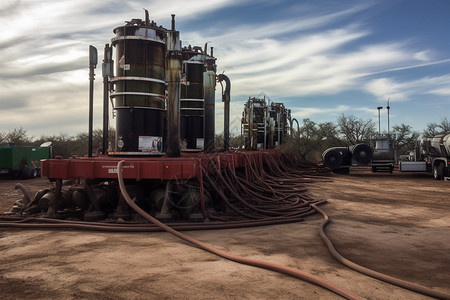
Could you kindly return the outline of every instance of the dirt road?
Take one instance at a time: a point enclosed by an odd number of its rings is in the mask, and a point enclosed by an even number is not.
[[[2,299],[340,299],[340,297],[315,285],[280,274],[232,262],[195,248],[166,233],[109,233],[67,230],[26,230],[0,229],[0,293]],[[351,175],[335,175],[332,182],[313,183],[308,186],[311,194],[317,198],[329,201],[320,207],[329,214],[332,220],[326,230],[339,252],[348,258],[362,265],[393,276],[445,292],[450,292],[450,182],[435,181],[430,175],[371,173],[366,170],[352,170]],[[368,299],[429,299],[424,296],[371,278],[356,272],[337,262],[329,253],[318,234],[318,228],[323,218],[318,214],[298,223],[231,230],[186,232],[191,236],[226,251],[247,257],[278,263],[305,271],[330,281],[339,286]],[[12,181],[0,181],[0,209],[7,210],[19,197]],[[33,192],[47,183],[43,178],[24,182]]]

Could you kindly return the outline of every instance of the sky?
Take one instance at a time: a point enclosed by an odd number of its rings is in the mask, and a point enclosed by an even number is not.
[[[33,137],[66,134],[70,136],[88,130],[88,110],[89,88],[88,49],[91,44],[98,49],[100,63],[103,59],[103,48],[114,37],[113,29],[134,18],[145,19],[143,8],[148,9],[151,20],[166,28],[171,28],[171,14],[176,14],[176,28],[184,45],[212,46],[217,60],[217,72],[226,74],[231,79],[231,133],[240,134],[240,121],[244,105],[249,97],[265,97],[271,101],[284,103],[298,121],[307,118],[317,123],[335,122],[341,114],[352,115],[364,120],[372,119],[378,128],[378,106],[384,107],[380,111],[382,131],[387,129],[388,112],[386,108],[388,99],[390,105],[389,116],[390,126],[404,124],[421,133],[430,122],[439,123],[448,113],[450,106],[450,39],[447,32],[450,27],[450,0],[339,0],[317,0],[313,1],[287,0],[189,0],[154,0],[140,1],[106,0],[102,1],[82,0],[73,1],[51,0],[1,0],[0,5],[0,25],[3,29],[0,38],[0,133],[22,128]],[[102,128],[102,71],[99,63],[96,70],[94,97],[94,128]],[[216,85],[216,133],[223,132],[223,108],[220,84]]]

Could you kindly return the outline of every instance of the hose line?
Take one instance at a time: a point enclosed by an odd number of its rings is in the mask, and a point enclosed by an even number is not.
[[[328,215],[324,211],[320,209],[315,205],[311,204],[312,207],[324,217],[324,219],[319,228],[319,233],[321,237],[325,243],[333,257],[346,266],[363,274],[397,286],[428,296],[440,299],[450,299],[450,294],[443,292],[434,290],[430,288],[409,282],[384,274],[378,272],[367,268],[357,264],[347,259],[338,253],[331,241],[325,233],[324,229],[329,222],[330,221]]]
[[[331,283],[325,280],[311,274],[292,268],[273,263],[241,257],[215,248],[197,240],[189,236],[175,230],[153,217],[138,206],[134,202],[127,193],[122,174],[123,168],[125,161],[123,160],[118,163],[117,170],[119,186],[121,192],[129,206],[148,220],[161,228],[177,237],[198,247],[204,250],[232,261],[252,266],[263,268],[285,274],[310,282],[327,289],[339,295],[348,299],[364,299],[357,295],[338,287]]]

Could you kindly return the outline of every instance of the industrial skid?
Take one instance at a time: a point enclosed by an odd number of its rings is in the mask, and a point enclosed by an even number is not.
[[[23,199],[16,201],[10,212],[0,214],[0,227],[29,228],[75,228],[108,231],[154,231],[162,229],[202,249],[233,261],[271,270],[308,281],[349,299],[361,298],[318,277],[289,267],[230,254],[182,234],[177,230],[212,229],[265,225],[301,221],[304,217],[318,212],[325,218],[318,231],[333,256],[350,267],[370,276],[439,298],[448,298],[446,294],[428,290],[383,275],[346,261],[334,248],[323,230],[330,218],[315,205],[322,203],[307,194],[305,184],[314,181],[329,180],[325,170],[298,160],[274,148],[282,144],[292,131],[294,119],[282,103],[266,102],[265,98],[249,98],[244,107],[241,122],[244,149],[230,150],[229,133],[231,82],[225,74],[218,74],[212,47],[182,46],[173,15],[170,30],[157,25],[145,10],[145,20],[134,19],[114,29],[115,37],[105,47],[102,67],[104,92],[103,99],[103,141],[100,154],[92,155],[92,118],[94,69],[97,64],[97,50],[90,45],[90,74],[89,147],[87,156],[67,159],[57,158],[41,160],[41,174],[54,183],[53,188],[39,190],[32,199],[22,183],[15,186],[23,192]],[[354,159],[361,163],[370,161],[373,153],[365,144],[348,148],[331,148],[324,153],[324,162],[331,168],[338,168]],[[221,83],[224,106],[224,149],[216,149],[214,142],[215,134],[215,82]],[[115,122],[115,141],[108,139],[110,101]]]
[[[225,74],[218,74],[212,47],[182,46],[179,32],[175,28],[175,16],[172,15],[171,28],[167,29],[150,20],[146,10],[144,20],[134,19],[114,29],[115,35],[105,47],[102,67],[103,83],[103,144],[98,155],[92,155],[92,109],[94,70],[97,64],[97,50],[90,45],[90,69],[89,154],[83,157],[64,159],[55,158],[42,160],[42,176],[54,181],[54,189],[42,189],[33,198],[26,196],[23,202],[12,210],[16,216],[26,217],[33,216],[62,219],[75,218],[82,221],[133,221],[138,215],[126,204],[125,192],[144,210],[159,220],[166,222],[178,221],[277,220],[281,222],[299,220],[299,217],[315,212],[310,205],[314,201],[298,191],[298,187],[293,184],[288,187],[280,182],[286,177],[303,176],[305,171],[298,171],[292,158],[272,148],[284,142],[291,122],[290,111],[281,103],[266,104],[265,99],[251,98],[245,105],[242,122],[245,150],[261,150],[255,151],[229,150],[230,80]],[[216,81],[222,86],[222,100],[224,104],[224,149],[216,149],[214,142],[215,134],[215,95]],[[115,141],[108,141],[110,105],[115,119]]]

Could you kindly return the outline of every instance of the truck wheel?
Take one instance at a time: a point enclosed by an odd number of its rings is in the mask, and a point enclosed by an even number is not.
[[[444,167],[443,164],[439,163],[438,163],[433,166],[433,175],[436,180],[443,180]]]

